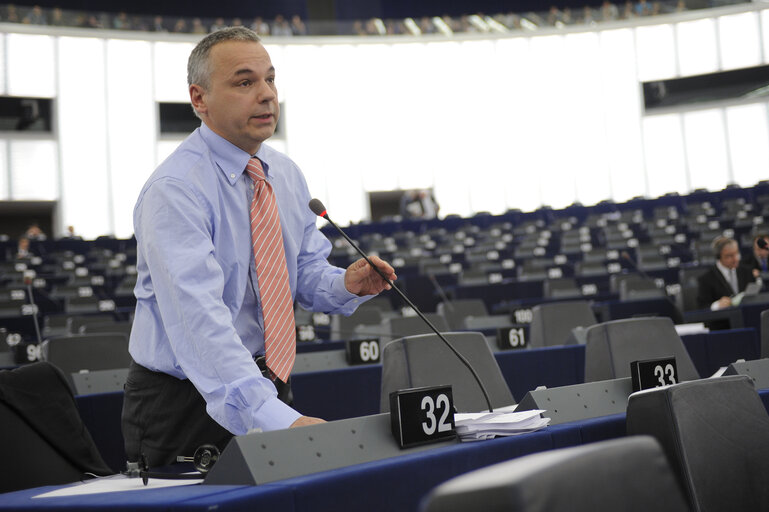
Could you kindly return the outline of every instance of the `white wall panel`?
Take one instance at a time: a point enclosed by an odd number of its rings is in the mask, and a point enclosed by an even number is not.
[[[114,233],[120,237],[130,237],[133,233],[132,210],[141,188],[155,167],[154,150],[157,136],[156,113],[151,80],[140,81],[126,80],[126,76],[152,76],[151,44],[147,41],[109,40],[107,44],[107,108],[108,158],[110,174],[109,204],[114,220]]]
[[[757,13],[750,12],[746,13],[718,17],[719,38],[721,53],[721,62],[723,70],[733,69],[757,65],[761,63],[761,50],[758,17]]]
[[[641,89],[636,78],[636,68],[635,61],[632,57],[635,53],[634,35],[631,29],[619,29],[600,32],[600,63],[601,99],[598,104],[602,106],[605,123],[605,133],[599,151],[606,155],[609,176],[607,181],[597,180],[594,184],[595,190],[591,200],[585,199],[584,204],[591,204],[596,197],[611,198],[617,201],[623,201],[646,193],[644,159],[641,127],[642,109]]]
[[[636,41],[638,78],[642,81],[646,81],[670,78],[677,76],[675,47],[673,25],[664,24],[660,25],[642,26],[635,29]]]
[[[669,192],[685,193],[689,191],[689,185],[687,181],[684,145],[680,114],[672,114],[668,115],[659,115],[645,118],[643,123],[647,184],[649,197],[656,197]]]
[[[112,210],[109,204],[110,192],[108,175],[109,171],[107,126],[105,55],[105,40],[92,38],[61,37],[58,41],[58,52],[60,61],[58,81],[58,130],[61,147],[62,198],[61,203],[63,225],[73,225],[77,232],[88,238],[114,232]],[[126,81],[138,78],[127,76]]]
[[[187,60],[194,46],[192,43],[178,42],[156,42],[153,49],[154,67],[154,82],[155,100],[159,102],[189,102],[189,95],[187,83]]]
[[[59,196],[57,145],[54,141],[36,140],[9,140],[10,166],[12,170],[11,198],[15,200],[56,200]],[[0,157],[4,157],[5,144]]]
[[[0,200],[10,200],[9,189],[9,175],[7,165],[7,153],[8,141],[4,139],[0,139]]]
[[[715,23],[713,19],[702,19],[688,22],[683,22],[676,25],[679,69],[682,76],[710,73],[718,71],[718,43],[716,37]]]
[[[758,104],[730,107],[726,111],[729,146],[734,182],[742,186],[751,186],[761,180],[767,179],[767,171],[769,167],[769,128],[767,124],[767,103]]]
[[[729,181],[729,163],[727,157],[726,135],[721,108],[683,114],[685,135],[685,145],[692,189],[701,188],[712,190],[718,190],[726,186]]]
[[[54,38],[46,35],[16,34],[6,34],[6,42],[8,59],[6,68],[8,88],[7,93],[11,95],[50,98],[56,95],[56,69],[54,49]]]

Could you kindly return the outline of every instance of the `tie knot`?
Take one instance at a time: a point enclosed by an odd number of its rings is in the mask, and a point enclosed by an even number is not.
[[[261,161],[256,157],[252,157],[249,161],[247,165],[246,170],[254,181],[260,180],[264,181],[266,178],[263,169]]]

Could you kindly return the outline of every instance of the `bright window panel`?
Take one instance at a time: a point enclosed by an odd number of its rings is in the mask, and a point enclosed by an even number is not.
[[[506,119],[507,125],[499,132],[502,139],[495,155],[499,163],[505,166],[495,181],[505,193],[506,209],[517,208],[524,210],[532,210],[541,205],[540,184],[539,176],[531,171],[539,156],[530,151],[531,134],[528,128],[533,119],[537,119],[537,106],[527,100],[536,90],[536,77],[532,74],[519,72],[532,66],[532,61],[529,38],[517,37],[508,39],[501,39],[497,42],[498,56],[502,64],[498,65],[500,76],[500,90],[505,92],[497,99],[504,108],[495,109],[496,115]]]
[[[721,65],[723,70],[740,68],[758,65],[761,61],[761,48],[757,13],[750,12],[741,14],[718,17],[718,21],[721,56]]]
[[[0,34],[0,94],[6,94],[7,75],[6,74],[7,70],[6,55],[6,37],[4,34]]]
[[[692,188],[705,188],[711,190],[719,190],[725,187],[729,182],[726,137],[722,109],[712,109],[710,110],[691,112],[683,114],[685,137],[685,145]]]
[[[59,41],[58,50],[60,62],[58,110],[58,130],[61,147],[62,191],[62,226],[71,225],[87,239],[114,232],[114,217],[110,202],[107,125],[105,66],[105,41],[98,39],[61,37]],[[125,140],[125,152],[130,153],[130,140]],[[131,82],[131,76],[126,74],[125,79]]]
[[[656,197],[669,192],[687,193],[689,189],[687,182],[685,157],[681,122],[679,114],[646,117],[643,122],[647,186],[649,197]]]
[[[678,23],[677,28],[678,55],[680,74],[684,76],[709,73],[718,71],[718,50],[714,19],[702,19],[694,21]]]
[[[636,49],[638,72],[638,80],[645,81],[663,79],[676,76],[675,47],[673,25],[667,24],[665,25],[644,26],[636,28]]]
[[[565,102],[562,109],[566,123],[565,129],[572,135],[562,139],[559,153],[564,153],[568,161],[563,161],[554,176],[557,183],[573,183],[574,193],[568,197],[564,194],[558,206],[566,206],[577,200],[584,204],[593,204],[610,196],[608,155],[605,150],[606,125],[604,113],[606,109],[602,92],[601,73],[601,62],[599,58],[600,39],[596,31],[566,35],[564,49],[567,63],[562,69],[562,82],[571,84],[564,98]]]
[[[767,178],[767,169],[769,169],[769,128],[767,124],[767,103],[731,107],[726,110],[729,147],[729,153],[731,158],[734,180],[739,186],[746,187],[753,186],[759,181]]]
[[[636,76],[636,63],[631,57],[635,52],[634,35],[632,29],[619,29],[600,32],[599,69],[601,99],[598,103],[603,109],[605,131],[603,147],[596,154],[605,156],[609,175],[607,181],[597,180],[593,182],[581,181],[579,187],[594,185],[596,189],[594,196],[584,193],[580,196],[583,204],[594,204],[599,196],[598,201],[609,198],[619,202],[646,193],[644,173],[641,128],[641,91]],[[601,157],[596,157],[599,163]]]
[[[130,237],[133,233],[133,210],[134,204],[145,181],[155,168],[156,113],[151,80],[126,80],[127,76],[148,77],[152,74],[151,43],[143,41],[121,40],[108,40],[107,45],[107,105],[110,183],[110,204],[114,218],[114,234],[119,237]]]
[[[155,102],[190,102],[187,81],[187,62],[194,45],[193,43],[158,42],[154,44],[154,84]]]
[[[7,165],[7,149],[8,141],[6,140],[0,139],[0,200],[6,200],[10,199],[9,192],[9,175]]]
[[[18,200],[56,200],[59,196],[59,187],[57,145],[55,141],[45,140],[10,140],[9,145],[12,182],[11,199]]]
[[[762,36],[763,46],[764,64],[769,63],[769,9],[763,9],[760,14],[761,18]]]
[[[52,98],[56,95],[56,83],[54,55],[54,38],[50,36],[21,34],[6,34],[8,95]],[[90,60],[91,55],[85,54],[80,56],[82,60]],[[65,68],[59,67],[61,73],[66,72]]]

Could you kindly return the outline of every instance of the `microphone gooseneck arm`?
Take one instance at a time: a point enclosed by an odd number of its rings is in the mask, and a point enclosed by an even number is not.
[[[489,412],[494,412],[486,389],[475,370],[466,358],[457,351],[451,344],[426,317],[415,304],[387,277],[383,273],[369,258],[351,238],[335,223],[330,219],[326,210],[321,201],[317,199],[312,199],[309,204],[310,209],[317,215],[323,218],[330,223],[382,278],[387,283],[396,291],[399,295],[416,313],[426,324],[469,370],[481,389],[488,407]]]

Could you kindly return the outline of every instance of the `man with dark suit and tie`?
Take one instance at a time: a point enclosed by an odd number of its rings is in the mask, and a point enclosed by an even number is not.
[[[754,279],[750,269],[740,265],[740,254],[736,240],[726,237],[719,237],[713,243],[714,254],[716,258],[716,262],[711,269],[698,278],[698,292],[697,299],[698,307],[705,309],[718,310],[732,306],[732,298],[747,287]]]
[[[745,259],[742,264],[745,267],[751,270],[754,277],[758,277],[763,273],[769,272],[769,235],[765,234],[758,234],[753,238],[752,254]]]

